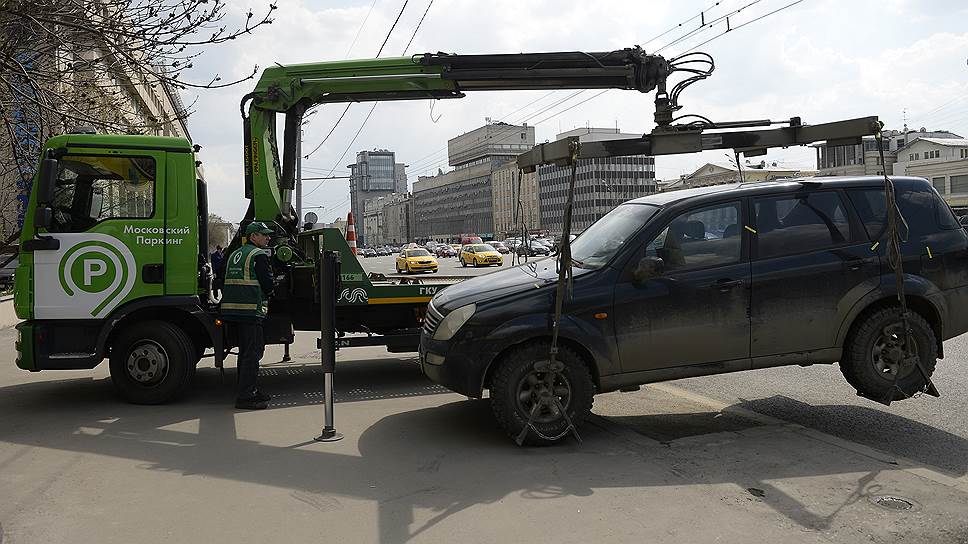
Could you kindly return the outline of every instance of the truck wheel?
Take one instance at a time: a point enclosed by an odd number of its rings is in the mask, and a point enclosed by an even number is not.
[[[901,367],[902,360],[900,311],[896,306],[873,312],[856,323],[846,339],[840,367],[845,378],[859,393],[873,399],[887,399],[896,380],[896,388],[890,400],[903,400],[922,390],[926,383],[916,365]],[[929,376],[933,374],[936,364],[937,351],[935,335],[927,321],[917,313],[910,312],[909,322],[914,348],[922,365]]]
[[[112,381],[119,394],[129,402],[137,404],[160,404],[175,399],[189,387],[194,376],[195,363],[194,356],[196,348],[188,335],[179,328],[163,321],[146,321],[134,325],[122,332],[114,342],[110,359],[110,369]]]
[[[499,362],[490,386],[490,397],[492,410],[498,422],[512,439],[516,439],[526,425],[536,402],[552,394],[556,396],[575,425],[579,426],[589,413],[592,405],[595,388],[588,367],[576,352],[566,347],[559,347],[559,359],[564,365],[564,370],[555,377],[534,369],[536,363],[548,360],[550,346],[546,343],[534,343],[511,352]],[[525,443],[529,445],[549,445],[568,428],[567,422],[558,409],[540,406],[531,424],[543,437],[530,428]]]

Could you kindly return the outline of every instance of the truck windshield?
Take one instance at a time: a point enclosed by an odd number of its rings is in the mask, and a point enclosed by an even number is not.
[[[571,244],[571,251],[575,266],[584,268],[597,269],[607,264],[629,239],[635,235],[657,211],[658,207],[652,205],[627,203],[620,205],[604,216],[582,232]]]

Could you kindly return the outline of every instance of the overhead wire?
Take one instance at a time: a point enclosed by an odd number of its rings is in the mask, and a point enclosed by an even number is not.
[[[353,138],[350,143],[337,160],[328,175],[332,175],[332,172],[335,171],[356,139],[362,131],[376,106],[377,102],[374,102],[370,110],[367,114],[364,120],[356,134]],[[390,37],[400,20],[408,4],[409,0],[405,0],[399,11],[376,55],[376,58],[379,58],[387,44]],[[342,119],[352,103],[349,103],[337,122],[331,130],[329,134],[331,134]],[[303,194],[304,197],[316,191],[324,182],[320,181],[310,192]],[[422,17],[417,27],[414,32],[414,36],[425,18]],[[430,4],[432,4],[434,0],[430,0]],[[425,10],[424,17],[427,15]],[[411,36],[411,41],[413,40],[413,36]],[[328,134],[326,138],[330,137]]]
[[[805,0],[796,0],[792,2],[774,10],[734,27],[729,28],[725,31],[683,52],[683,54],[691,52],[698,48],[711,42],[725,35],[730,32],[734,31],[784,10],[803,2]]]
[[[345,55],[344,58],[348,58],[360,35],[374,7],[378,0],[373,0],[369,9],[367,13],[359,27],[356,34]]]

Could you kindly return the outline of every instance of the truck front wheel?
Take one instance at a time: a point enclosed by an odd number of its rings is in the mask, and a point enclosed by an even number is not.
[[[120,333],[113,345],[110,358],[110,369],[112,381],[118,392],[126,401],[137,404],[160,404],[175,399],[189,387],[194,376],[196,348],[188,335],[179,328],[164,321],[147,321],[133,325]]]
[[[562,406],[576,427],[586,418],[591,409],[595,388],[587,365],[576,352],[565,346],[559,348],[558,358],[565,366],[560,373],[542,372],[535,364],[549,360],[549,343],[537,342],[513,351],[500,361],[491,381],[490,392],[491,406],[496,419],[512,439],[516,439],[531,419],[531,425],[526,434],[525,445],[548,445],[567,435],[568,423],[557,406]],[[552,400],[552,396],[557,398],[557,404]]]

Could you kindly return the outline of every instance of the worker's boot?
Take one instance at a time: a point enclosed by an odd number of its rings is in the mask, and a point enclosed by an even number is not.
[[[266,409],[268,405],[267,401],[263,401],[258,397],[255,396],[247,398],[240,398],[236,399],[235,407],[238,409],[253,410],[259,410]]]
[[[258,399],[259,401],[266,402],[270,401],[272,397],[271,395],[260,390],[256,389],[255,393],[254,398]]]

